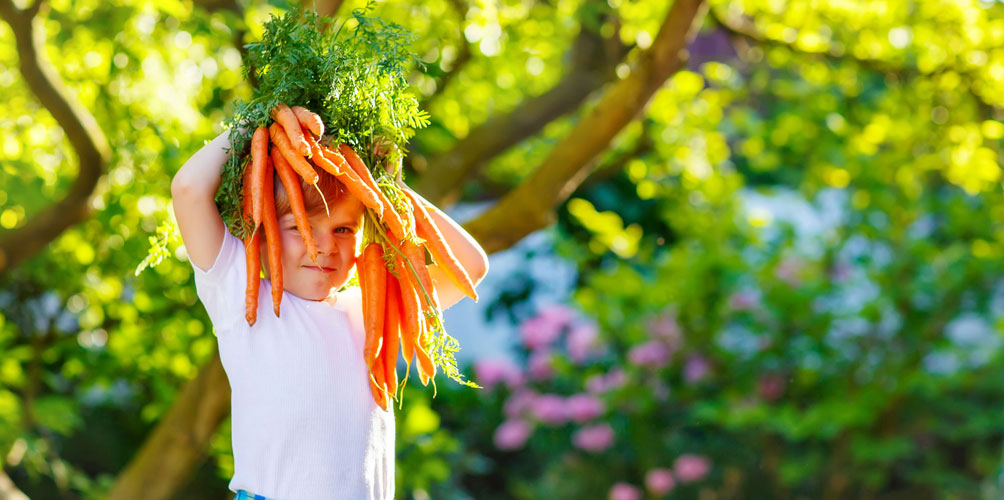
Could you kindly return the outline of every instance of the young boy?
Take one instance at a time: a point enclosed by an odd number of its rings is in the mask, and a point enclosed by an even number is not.
[[[257,322],[250,328],[245,319],[246,264],[244,244],[227,230],[213,201],[230,145],[226,131],[193,155],[174,177],[171,188],[176,219],[194,270],[197,292],[216,330],[221,360],[231,387],[232,444],[236,470],[228,488],[238,493],[238,498],[277,500],[392,499],[394,495],[395,452],[394,415],[379,408],[370,393],[367,367],[362,356],[364,335],[359,287],[338,291],[349,278],[361,240],[363,205],[348,193],[337,179],[319,168],[319,185],[329,203],[329,217],[315,188],[300,181],[310,226],[318,250],[317,266],[310,260],[289,208],[288,196],[276,175],[273,184],[282,245],[283,297],[278,319],[273,312],[270,280],[260,282]],[[440,210],[428,210],[474,283],[479,283],[489,268],[484,251],[470,235]],[[455,304],[463,295],[442,270],[432,264],[428,267],[442,308]],[[262,232],[262,269],[270,276]]]

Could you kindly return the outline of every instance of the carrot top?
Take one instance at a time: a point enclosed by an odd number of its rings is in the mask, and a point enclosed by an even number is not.
[[[406,48],[415,38],[400,26],[366,15],[371,5],[338,22],[301,8],[291,10],[280,16],[273,16],[266,22],[262,40],[247,45],[245,73],[254,84],[250,100],[236,102],[235,115],[227,122],[234,151],[224,168],[222,183],[215,197],[225,223],[235,236],[242,237],[249,228],[240,218],[242,196],[239,184],[246,167],[251,135],[258,126],[268,126],[271,121],[270,113],[281,103],[290,106],[301,106],[317,114],[334,141],[351,145],[368,165],[377,165],[376,160],[386,154],[387,144],[392,144],[390,158],[395,161],[406,153],[406,145],[417,129],[428,125],[428,114],[420,109],[416,97],[410,92],[407,77],[410,66],[421,65],[421,61]]]

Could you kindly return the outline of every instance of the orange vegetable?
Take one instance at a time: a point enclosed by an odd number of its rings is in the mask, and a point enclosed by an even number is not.
[[[419,198],[408,189],[402,189],[412,202],[414,206],[413,212],[416,224],[416,231],[419,237],[426,241],[425,245],[432,255],[435,261],[455,285],[468,296],[477,301],[478,297],[473,282],[466,270],[452,252],[441,232]]]
[[[256,228],[262,222],[263,198],[262,194],[265,177],[265,164],[268,159],[268,131],[266,127],[260,126],[255,131],[252,137],[251,144],[251,155],[252,159],[251,168],[251,175],[252,187],[251,191],[252,199],[252,216]]]
[[[265,169],[264,197],[262,222],[264,226],[267,246],[267,254],[272,290],[272,297],[275,316],[279,318],[280,306],[283,290],[283,276],[281,260],[281,238],[274,201],[274,184],[273,163],[269,157]]]
[[[369,368],[373,370],[374,362],[378,356],[383,336],[385,314],[387,270],[383,260],[383,252],[382,247],[379,243],[373,242],[368,244],[363,251],[358,264],[359,280],[362,289],[363,319],[365,331],[364,358]]]
[[[292,213],[311,260],[316,264],[317,252],[306,213],[299,183],[292,169],[277,149],[271,149],[271,155],[273,164],[287,193]]]
[[[383,380],[383,360],[378,358],[375,362],[370,374],[369,381],[370,389],[375,401],[383,410],[387,411],[389,406],[388,399],[388,392],[385,384]]]
[[[288,138],[277,124],[273,123],[269,130],[271,137],[273,143],[290,166],[305,180],[316,187],[319,176],[310,164],[306,160],[304,156],[293,150]],[[309,153],[309,145],[304,138],[303,141]]]
[[[324,125],[319,115],[310,111],[303,107],[299,106],[292,106],[292,110],[299,122],[301,126],[305,127],[318,137],[322,136],[324,131]]]
[[[386,208],[380,215],[395,238],[399,241],[405,237],[404,223],[394,207],[386,197],[377,185],[371,173],[362,160],[349,145],[343,143],[339,145],[339,152],[345,158],[352,169],[366,185],[376,193],[381,202]]]
[[[284,130],[292,151],[298,152],[301,156],[310,157],[311,153],[309,147],[304,138],[299,121],[293,111],[286,104],[279,104],[272,112],[272,116],[276,123]],[[274,136],[272,141],[275,142]]]
[[[414,280],[416,290],[422,303],[435,308],[435,312],[441,310],[438,299],[435,293],[431,277],[425,262],[425,252],[421,246],[408,240],[404,240],[400,247],[414,268],[414,274],[408,277]],[[423,311],[427,308],[423,306]]]
[[[402,354],[409,372],[414,353],[414,346],[417,336],[416,332],[421,332],[420,318],[422,314],[419,299],[414,289],[408,282],[406,265],[402,257],[396,256],[396,266],[400,274],[398,285],[401,299],[399,303],[401,309],[400,324],[400,333]]]
[[[256,321],[259,289],[260,283],[260,264],[259,233],[256,225],[251,236],[244,239],[246,259],[246,294],[245,298],[246,320],[251,327]],[[249,218],[251,214],[252,196],[251,192],[252,188],[251,169],[246,169],[243,180],[243,188],[244,198],[242,206],[242,211],[245,218]]]
[[[385,206],[379,197],[377,193],[372,191],[358,176],[351,168],[346,160],[338,153],[329,149],[322,148],[324,156],[333,163],[332,164],[336,170],[332,174],[338,176],[339,180],[345,185],[349,192],[363,203],[363,205],[374,210],[378,214],[383,213]]]
[[[399,346],[399,338],[401,311],[401,292],[397,278],[387,273],[387,284],[384,331],[381,353],[385,370],[385,380],[388,388],[396,395],[398,383],[396,368]]]

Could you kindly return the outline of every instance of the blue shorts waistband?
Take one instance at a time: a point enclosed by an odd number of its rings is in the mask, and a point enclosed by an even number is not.
[[[275,500],[268,497],[251,493],[244,490],[238,490],[237,494],[234,500]]]

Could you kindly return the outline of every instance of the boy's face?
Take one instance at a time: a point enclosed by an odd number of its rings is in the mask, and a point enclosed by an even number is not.
[[[286,214],[278,219],[282,244],[283,289],[306,300],[324,300],[333,289],[339,287],[346,282],[355,261],[357,235],[361,233],[364,206],[353,196],[346,196],[335,203],[329,204],[330,217],[324,212],[308,216],[312,235],[317,249],[317,263],[325,269],[320,269],[311,261],[292,214]],[[263,238],[262,258],[267,270],[268,260]]]

